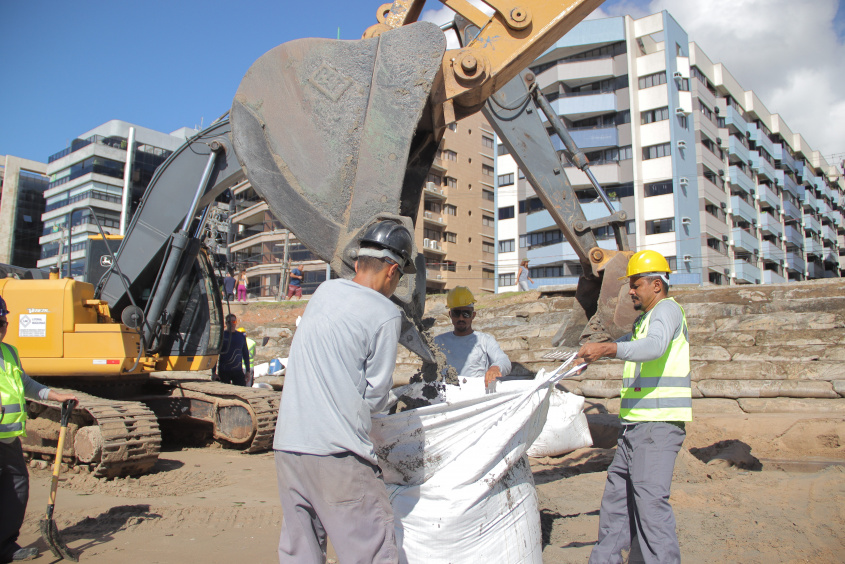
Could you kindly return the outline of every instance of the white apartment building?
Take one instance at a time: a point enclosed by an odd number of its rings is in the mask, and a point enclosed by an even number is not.
[[[86,256],[86,242],[89,235],[98,234],[97,220],[108,234],[119,234],[124,184],[124,172],[128,151],[130,128],[134,128],[134,152],[131,169],[127,222],[136,208],[157,167],[161,164],[189,137],[195,134],[196,130],[185,128],[167,134],[118,120],[112,120],[85,133],[72,141],[69,147],[49,157],[46,172],[51,182],[44,193],[46,208],[42,216],[43,230],[40,238],[41,252],[37,267],[43,268],[62,264],[66,270],[68,258],[68,215],[72,213],[70,250],[73,274],[79,276],[83,273]],[[96,221],[89,209],[75,209],[89,205],[93,210]]]
[[[839,276],[845,264],[845,227],[842,172],[826,160],[751,91],[744,90],[722,63],[713,63],[666,11],[634,20],[629,16],[582,22],[533,64],[538,84],[592,164],[591,169],[617,209],[627,211],[629,239],[637,250],[654,249],[669,258],[675,284],[719,284],[770,283]],[[501,144],[497,155],[497,291],[514,291],[519,261],[528,257],[531,276],[538,285],[575,283],[581,271],[577,256]],[[564,170],[577,193],[589,221],[608,214],[584,173],[564,162]],[[616,249],[611,232],[598,236],[602,248]],[[555,136],[555,148],[563,148]]]

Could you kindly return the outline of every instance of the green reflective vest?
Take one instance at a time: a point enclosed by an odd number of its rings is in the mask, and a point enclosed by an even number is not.
[[[687,324],[685,314],[681,308],[683,318],[682,329],[677,337],[673,339],[663,356],[651,361],[641,363],[626,362],[624,366],[621,396],[620,418],[633,422],[652,421],[672,421],[685,422],[692,421],[691,375]],[[632,341],[646,338],[652,309],[642,317],[634,327]]]
[[[256,354],[256,342],[253,340],[247,337],[246,342],[248,348],[248,352],[250,368],[254,370],[255,352]],[[243,363],[243,368],[246,373],[247,370],[245,360]]]
[[[21,374],[21,370],[17,352],[13,346],[6,344],[0,343],[0,349],[2,349],[3,369],[0,373],[0,402],[2,406],[2,419],[0,419],[0,439],[10,438],[25,435],[25,425],[26,415],[24,389]]]

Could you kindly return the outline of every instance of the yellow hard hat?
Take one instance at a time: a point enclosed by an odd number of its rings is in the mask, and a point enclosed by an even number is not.
[[[476,301],[471,291],[466,286],[458,286],[448,292],[446,301],[448,309],[452,309],[461,307],[472,306]]]
[[[242,327],[239,327],[235,330],[242,333],[246,333],[246,329]]]
[[[633,276],[649,273],[664,273],[669,274],[671,270],[667,261],[660,253],[652,250],[645,250],[635,253],[630,259],[627,266],[626,275],[618,279],[624,280]]]

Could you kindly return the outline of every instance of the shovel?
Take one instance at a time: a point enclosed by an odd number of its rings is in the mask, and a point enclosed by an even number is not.
[[[60,435],[58,441],[56,458],[53,466],[52,481],[48,504],[45,517],[40,523],[41,535],[53,553],[57,558],[78,562],[78,556],[73,553],[63,541],[55,523],[53,519],[53,515],[57,489],[59,476],[62,464],[62,455],[68,422],[70,415],[77,403],[76,400],[69,400],[62,403]]]

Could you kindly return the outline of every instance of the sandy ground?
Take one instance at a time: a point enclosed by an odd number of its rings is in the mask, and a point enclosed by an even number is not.
[[[281,519],[272,454],[247,455],[214,447],[163,451],[154,473],[141,478],[99,481],[82,474],[68,474],[64,479],[57,499],[56,520],[70,547],[82,553],[79,561],[92,564],[120,562],[145,564],[187,562],[216,563],[273,562]],[[671,501],[675,508],[684,563],[742,562],[747,563],[845,563],[845,469],[841,461],[824,461],[818,456],[775,458],[761,446],[762,465],[745,456],[749,469],[734,467],[722,459],[707,465],[684,449],[677,461]],[[545,563],[586,563],[597,534],[599,506],[607,468],[614,449],[582,449],[563,457],[532,460],[540,503]],[[56,562],[39,536],[38,523],[46,504],[50,476],[48,470],[31,470],[31,494],[27,517],[20,540],[23,546],[37,546],[46,552],[34,562]],[[720,425],[700,423],[690,431],[686,445],[705,460],[733,448],[730,458],[739,461],[749,452],[746,443],[724,443],[716,448],[713,433]],[[835,428],[842,430],[842,421],[835,421]]]

